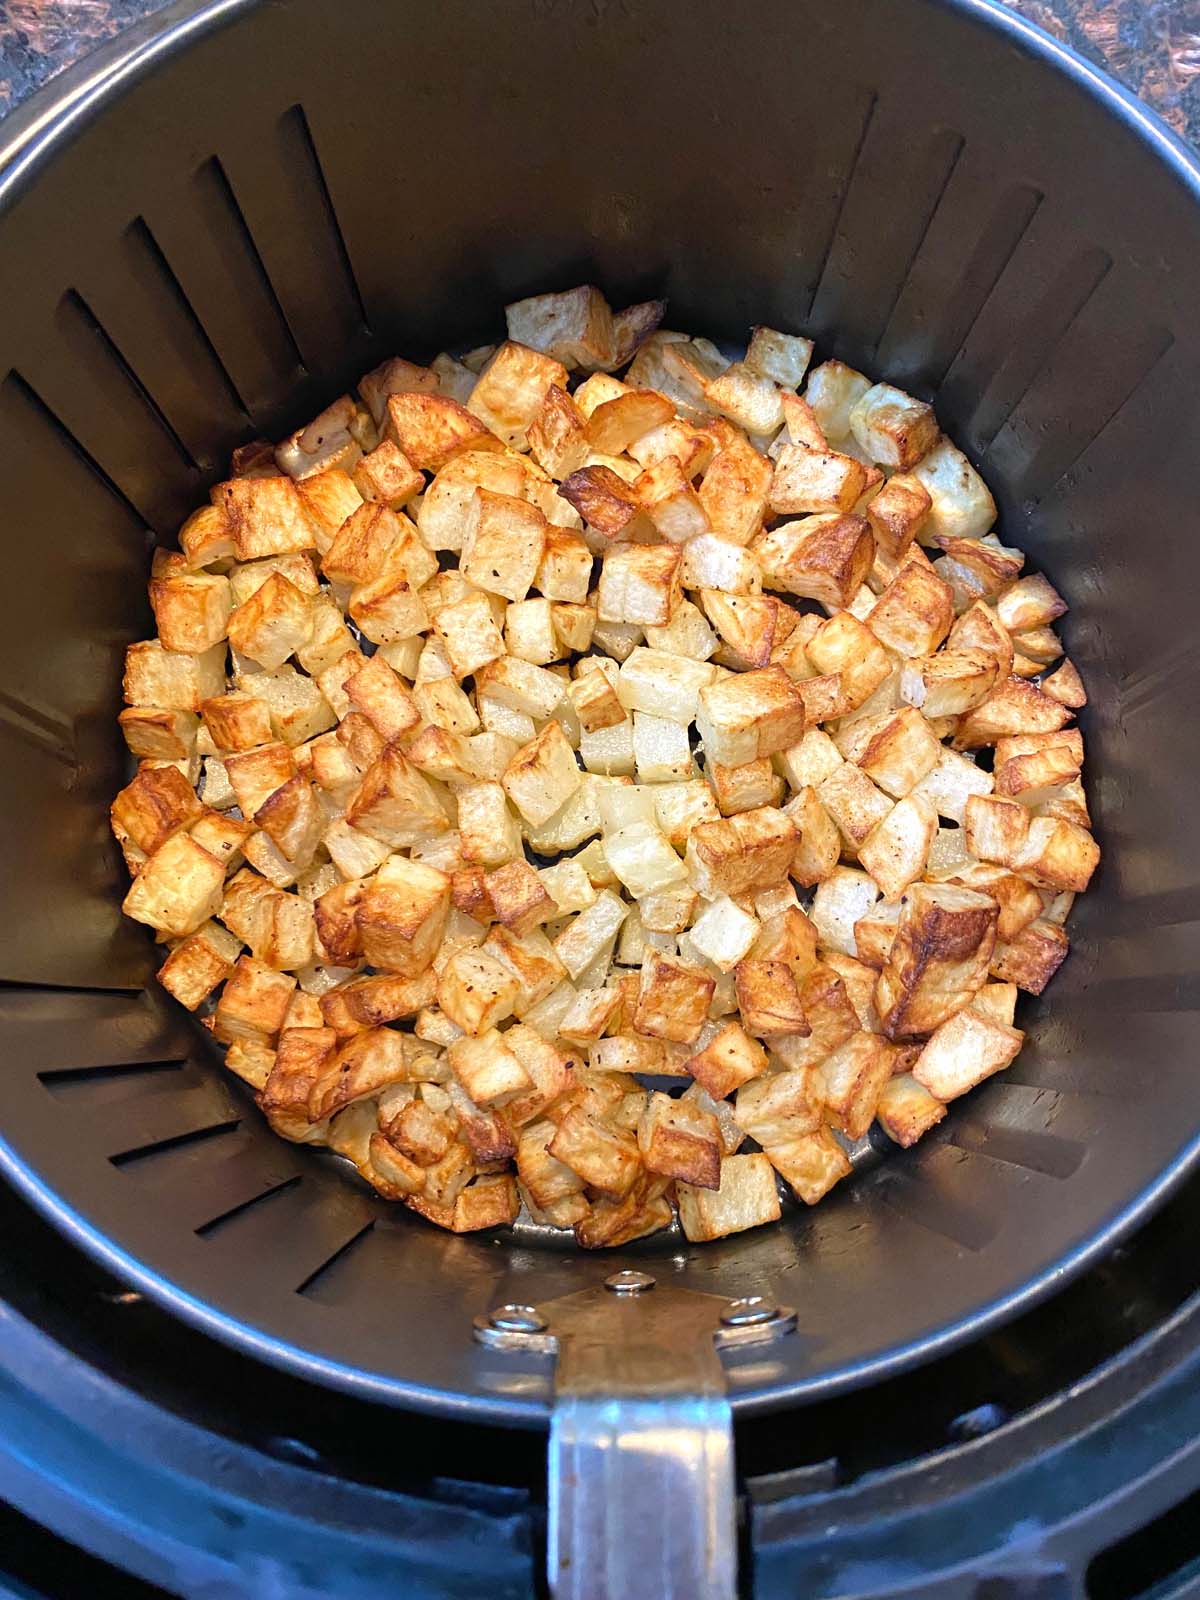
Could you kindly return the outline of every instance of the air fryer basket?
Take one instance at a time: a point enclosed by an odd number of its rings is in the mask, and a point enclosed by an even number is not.
[[[630,1265],[729,1297],[768,1291],[799,1307],[799,1333],[769,1349],[729,1358],[734,1405],[749,1408],[847,1385],[927,1353],[1017,1308],[1114,1241],[1179,1178],[1197,1150],[1196,1003],[1198,680],[1191,638],[1200,565],[1192,530],[1200,251],[1197,172],[1160,127],[1046,39],[981,0],[748,1],[734,13],[721,0],[443,1],[436,6],[365,0],[344,17],[318,0],[259,6],[225,0],[42,131],[5,172],[0,221],[0,533],[7,597],[0,637],[0,977],[0,1158],[5,1172],[74,1238],[197,1323],[294,1370],[400,1402],[530,1424],[546,1416],[545,1371],[472,1345],[471,1317],[496,1302],[545,1300]],[[1087,682],[1091,796],[1107,861],[1072,922],[1074,953],[1043,1001],[1026,1002],[1027,1047],[1012,1069],[959,1104],[937,1132],[779,1226],[696,1249],[675,1236],[595,1258],[525,1238],[450,1238],[363,1193],[332,1160],[275,1139],[187,1018],[155,990],[150,942],[119,916],[123,879],[106,831],[106,807],[124,768],[115,728],[123,645],[147,633],[148,530],[167,541],[242,440],[298,424],[386,353],[422,354],[494,335],[506,299],[591,279],[616,300],[666,293],[673,325],[737,339],[752,320],[810,333],[831,354],[926,395],[998,494],[1001,536],[1025,548],[1071,599],[1067,643]]]

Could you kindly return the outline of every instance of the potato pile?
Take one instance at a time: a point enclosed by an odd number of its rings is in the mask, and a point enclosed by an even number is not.
[[[1065,917],[1099,861],[1081,781],[1083,740],[1070,721],[1086,694],[1053,629],[1064,600],[993,534],[993,497],[923,402],[832,360],[810,369],[811,341],[760,326],[734,362],[705,340],[660,330],[661,302],[614,312],[586,286],[509,305],[505,343],[423,367],[392,359],[281,446],[248,445],[170,550],[156,551],[149,591],[158,637],[129,646],[121,726],[138,770],[111,810],[133,881],[123,908],[167,944],[160,982],[209,1028],[279,1134],[348,1156],[374,1190],[459,1233],[532,1217],[594,1247],[619,1245],[678,1221],[689,1240],[709,1240],[779,1218],[781,1181],[814,1204],[851,1170],[846,1148],[873,1125],[907,1147],[944,1117],[947,1103],[1014,1060],[1024,1036],[1012,1023],[1018,990],[1040,994],[1068,952]]]

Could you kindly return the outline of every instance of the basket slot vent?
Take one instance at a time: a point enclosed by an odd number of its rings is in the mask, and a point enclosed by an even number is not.
[[[939,386],[1044,200],[1040,191],[1023,184],[1008,189],[996,200],[994,185],[981,163],[968,152],[957,162],[885,328],[876,353],[873,370],[899,386],[929,394]]]
[[[141,994],[118,994],[90,991],[22,987],[0,989],[0,1025],[10,1062],[44,1078],[61,1073],[78,1073],[91,1069],[149,1067],[175,1063],[195,1048],[196,1040],[191,1019],[176,1018]]]
[[[1078,1170],[1087,1149],[1082,1143],[1055,1134],[985,1122],[977,1119],[972,1121],[955,1121],[946,1142],[950,1147],[1060,1180],[1068,1179]]]
[[[43,1070],[37,1074],[40,1082],[53,1094],[69,1094],[74,1089],[83,1088],[112,1080],[122,1080],[176,1073],[185,1068],[187,1063],[183,1060],[141,1061]]]
[[[186,1129],[118,1152],[108,1157],[112,1165],[121,1168],[137,1163],[147,1162],[178,1149],[223,1136],[238,1130],[239,1124],[237,1118],[222,1123],[206,1124],[198,1128]]]
[[[253,1271],[262,1277],[264,1290],[272,1294],[288,1294],[310,1283],[372,1220],[380,1204],[357,1186],[305,1182],[288,1184],[275,1190],[269,1203],[235,1207],[207,1237],[214,1247],[234,1253],[238,1259],[253,1264]],[[314,1160],[313,1152],[301,1152],[307,1156],[310,1173]]]
[[[357,1255],[360,1248],[375,1231],[375,1222],[374,1218],[366,1223],[339,1248],[297,1285],[295,1293],[321,1300],[321,1290],[330,1280],[331,1274],[335,1274],[338,1267],[346,1264],[351,1254]]]
[[[262,1163],[255,1151],[255,1159],[238,1173],[223,1170],[241,1158],[233,1156],[220,1170],[223,1192],[220,1203],[226,1207],[196,1226],[193,1231],[201,1237],[211,1238],[237,1217],[302,1183],[304,1177],[297,1172],[263,1188]],[[194,1205],[195,1196],[189,1192],[188,1199],[189,1205]]]
[[[324,389],[356,372],[355,357],[365,346],[362,302],[305,115],[298,104],[263,130],[261,140],[251,146],[239,144],[222,152],[222,166],[247,230],[307,371],[318,377]]]
[[[810,329],[822,344],[822,350],[861,365],[878,344],[942,196],[964,151],[963,136],[950,128],[929,129],[921,138],[913,135],[910,109],[882,106],[872,117],[840,210],[834,242],[824,266],[811,310]]]
[[[1111,269],[1111,257],[1099,247],[1079,247],[1056,222],[1044,204],[1037,211],[950,366],[938,394],[944,422],[960,446],[974,458],[982,456],[1051,358],[1058,344]]]
[[[874,1193],[887,1207],[928,1232],[937,1235],[952,1245],[976,1252],[985,1249],[996,1236],[1001,1211],[990,1209],[990,1199],[1000,1199],[983,1178],[981,1161],[970,1152],[949,1147],[942,1139],[929,1143],[937,1135],[930,1135],[925,1143],[909,1153],[909,1160],[902,1163],[888,1162],[879,1167]],[[964,1198],[963,1190],[974,1193],[972,1198]]]

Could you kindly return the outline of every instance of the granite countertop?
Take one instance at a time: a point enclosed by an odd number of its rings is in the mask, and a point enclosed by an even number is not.
[[[1177,132],[1200,147],[1200,0],[1014,0],[1014,9],[1113,74],[1135,92]],[[169,0],[0,0],[0,115],[17,105],[42,83],[136,21],[162,8]]]

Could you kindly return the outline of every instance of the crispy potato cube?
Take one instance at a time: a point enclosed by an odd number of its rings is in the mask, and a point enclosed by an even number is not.
[[[563,679],[546,669],[506,656],[483,669],[476,675],[476,692],[526,715],[541,719],[550,717],[564,698],[567,686]]]
[[[638,1032],[652,1037],[690,1045],[695,1042],[706,1019],[716,983],[707,974],[674,960],[651,948],[644,957],[634,1025]]]
[[[232,530],[221,508],[213,503],[198,509],[186,519],[179,532],[178,540],[180,549],[191,568],[216,567],[220,569],[235,558],[237,553]]]
[[[999,622],[993,610],[983,600],[976,600],[954,622],[947,640],[947,648],[952,651],[980,650],[994,657],[997,662],[997,684],[1002,683],[1010,674],[1013,661],[1013,645],[1009,635]]]
[[[611,310],[599,289],[586,285],[568,291],[534,296],[507,305],[505,311],[509,338],[548,355],[570,369],[590,371],[623,364],[614,358],[616,338]]]
[[[1076,710],[1086,705],[1088,697],[1077,669],[1069,659],[1065,659],[1057,670],[1042,680],[1041,687],[1043,692],[1069,709]]]
[[[377,1028],[358,1033],[341,1043],[334,1055],[326,1060],[322,1071],[309,1092],[308,1108],[310,1119],[314,1122],[337,1114],[348,1106],[375,1096],[380,1090],[408,1080],[408,1066],[404,1035],[387,1028]],[[377,1120],[374,1107],[370,1107],[370,1117],[363,1120],[367,1128],[373,1131]],[[331,1137],[331,1148],[339,1148]],[[348,1149],[339,1153],[353,1154]]]
[[[889,1138],[903,1148],[909,1148],[926,1132],[946,1116],[946,1107],[909,1073],[893,1076],[883,1087],[876,1110],[877,1120]]]
[[[435,996],[436,979],[432,971],[427,970],[414,978],[386,973],[359,978],[339,985],[321,996],[318,1002],[322,1021],[341,1037],[349,1037],[358,1032],[379,1027],[389,1022],[415,1017],[431,1004]],[[454,1029],[455,1038],[460,1030]]]
[[[597,622],[595,607],[554,601],[551,605],[551,615],[554,632],[559,648],[556,653],[560,656],[565,653],[587,651],[591,646]]]
[[[795,744],[804,732],[805,720],[804,703],[791,679],[780,667],[769,667],[716,680],[700,690],[696,722],[708,758],[728,766],[739,766]]]
[[[680,544],[710,531],[709,518],[699,497],[681,463],[672,455],[667,455],[647,466],[635,480],[632,487],[660,536],[671,543]]]
[[[476,1105],[482,1107],[501,1105],[530,1088],[532,1080],[518,1058],[506,1044],[502,1035],[493,1028],[477,1037],[464,1037],[452,1042],[447,1051],[450,1068],[456,1079]]]
[[[273,572],[255,592],[228,616],[229,641],[239,653],[257,662],[269,672],[278,668],[307,641],[311,628],[312,600],[279,572]]]
[[[1041,994],[1069,952],[1069,938],[1063,926],[1039,917],[1030,921],[1013,936],[1010,942],[996,944],[990,969],[992,976],[1032,994]]]
[[[923,797],[911,795],[899,801],[859,847],[858,856],[860,864],[877,883],[887,901],[896,902],[909,884],[924,873],[930,848],[938,829],[938,817],[933,805]]]
[[[317,542],[317,524],[291,478],[282,476],[242,477],[217,485],[213,492],[213,501],[225,514],[239,560],[246,561],[261,557],[315,549]]]
[[[712,1190],[719,1189],[722,1154],[722,1139],[716,1117],[692,1104],[656,1092],[651,1094],[637,1127],[637,1141],[642,1160],[648,1171]]]
[[[222,642],[197,655],[167,651],[158,639],[130,644],[126,651],[124,677],[124,698],[130,705],[156,707],[161,709],[198,712],[204,700],[222,693],[225,687],[226,646]]]
[[[843,1149],[826,1127],[768,1146],[764,1152],[774,1168],[787,1183],[795,1195],[806,1204],[814,1205],[842,1179],[852,1173],[851,1163]]]
[[[157,974],[159,983],[183,1006],[194,1011],[209,994],[229,976],[240,951],[242,942],[218,923],[209,921],[204,923],[193,933],[181,941],[170,953]]]
[[[716,377],[704,384],[704,393],[707,403],[749,434],[764,436],[774,433],[782,424],[783,412],[780,394],[775,383],[743,362],[734,362]]]
[[[764,756],[754,761],[731,767],[712,760],[706,761],[706,773],[716,798],[720,812],[725,815],[778,804],[782,797],[784,782],[772,769],[769,758]]]
[[[772,511],[785,515],[852,512],[867,488],[867,468],[857,459],[831,451],[816,451],[802,444],[784,444],[779,448],[767,500]]]
[[[996,657],[983,650],[945,651],[935,655],[906,662],[901,675],[901,695],[906,702],[918,708],[930,719],[959,715],[972,709],[986,699],[996,685],[1000,664]]]
[[[940,1101],[948,1101],[963,1094],[987,1077],[1008,1066],[1020,1050],[1024,1037],[1022,1031],[983,1016],[971,1007],[951,1017],[937,1027],[912,1068],[912,1077]]]
[[[722,972],[732,971],[750,952],[760,931],[760,924],[756,918],[745,911],[726,895],[721,895],[708,903],[691,928],[692,945],[709,961]]]
[[[517,980],[518,992],[514,1004],[515,1015],[523,1017],[549,995],[565,976],[565,967],[546,935],[539,927],[520,935],[501,925],[491,927],[482,947],[482,952],[507,968]]]
[[[631,545],[616,546],[604,554],[598,589],[598,615],[601,621],[645,625],[666,625],[680,601],[681,553],[675,545]]]
[[[546,389],[537,412],[528,428],[527,439],[531,454],[541,467],[554,478],[562,480],[584,465],[590,449],[583,416],[564,387],[554,382]]]
[[[607,1127],[580,1107],[574,1107],[563,1118],[548,1146],[549,1154],[576,1172],[589,1186],[615,1198],[628,1194],[637,1178],[641,1167],[636,1140],[630,1134]]]
[[[818,935],[815,923],[795,904],[767,913],[768,896],[760,896],[755,904],[762,926],[750,953],[757,959],[786,961],[799,981],[815,966]]]
[[[922,715],[912,707],[902,706],[899,710],[849,724],[839,733],[838,740],[842,753],[896,800],[902,798],[936,767],[942,753],[936,734]]]
[[[418,469],[436,473],[452,459],[466,451],[501,450],[502,442],[479,418],[456,401],[445,396],[411,391],[388,395],[384,433]]]
[[[249,956],[242,955],[222,991],[215,1013],[215,1035],[221,1042],[229,1043],[238,1038],[257,1037],[272,1039],[279,1035],[296,983],[291,974],[271,970]]]
[[[171,836],[192,825],[203,812],[202,803],[182,773],[173,766],[156,767],[142,766],[128,785],[118,793],[109,811],[114,828],[119,828],[147,855],[154,853]]]
[[[556,1125],[548,1120],[540,1120],[529,1124],[522,1129],[517,1147],[516,1164],[521,1182],[539,1207],[552,1206],[557,1202],[582,1193],[585,1180],[569,1166],[550,1154],[548,1147],[558,1131]]]
[[[695,826],[687,842],[686,863],[693,886],[708,899],[723,893],[736,897],[758,889],[776,886],[786,879],[797,840],[796,828],[789,817],[772,808],[763,808]]]
[[[745,358],[745,366],[786,389],[796,389],[803,379],[813,352],[813,341],[800,336],[791,335],[763,326],[754,326]]]
[[[888,481],[867,506],[866,513],[880,551],[895,561],[904,556],[926,524],[932,505],[930,492],[919,478],[907,473],[898,473]]]
[[[385,644],[414,638],[428,629],[429,621],[423,602],[400,566],[390,566],[374,579],[355,586],[351,593],[347,610],[363,635],[377,644]]]
[[[972,795],[967,800],[964,816],[967,849],[978,859],[1014,868],[1026,846],[1031,824],[1029,811],[1017,802],[992,795]]]
[[[805,395],[821,428],[830,440],[847,442],[852,436],[850,417],[854,407],[871,388],[870,380],[861,373],[838,361],[829,361],[810,371]]]
[[[654,526],[635,490],[610,467],[603,464],[589,464],[570,474],[559,487],[558,494],[572,507],[595,534],[607,541],[631,540],[653,536]]]
[[[861,768],[850,762],[845,762],[817,787],[814,797],[836,825],[848,849],[854,854],[891,811],[893,803],[871,780]]]
[[[424,477],[392,441],[385,439],[374,449],[365,454],[353,469],[353,482],[364,501],[381,504],[394,511],[399,510],[423,490],[425,482]]]
[[[857,709],[883,684],[893,670],[893,661],[870,627],[847,611],[838,611],[821,624],[806,645],[808,657],[820,674],[840,674],[842,705],[847,712]]]
[[[1066,745],[1048,747],[1011,758],[994,769],[995,792],[999,797],[1018,800],[1029,807],[1035,807],[1054,797],[1055,792],[1080,777],[1081,764]]]
[[[463,857],[466,861],[494,868],[523,857],[520,834],[515,820],[508,808],[506,794],[498,781],[486,780],[462,786],[457,792],[458,818]]]
[[[383,504],[368,501],[360,505],[340,526],[322,559],[321,567],[324,576],[334,583],[352,585],[370,582],[382,573],[394,551],[401,545],[404,529],[413,527],[410,522]]]
[[[687,1061],[684,1068],[714,1099],[721,1100],[750,1081],[758,1078],[766,1071],[768,1059],[764,1048],[734,1020],[723,1025],[706,1046]]]
[[[805,1034],[810,1030],[802,1008],[795,977],[790,966],[782,961],[748,959],[739,963],[734,971],[737,1003],[744,1028],[750,1034],[765,1038],[778,1034]]]
[[[438,1004],[447,1016],[468,1035],[476,1036],[487,1033],[512,1014],[520,990],[517,981],[508,968],[481,950],[461,949],[447,961],[438,978],[437,993]]]
[[[911,886],[903,903],[895,940],[876,988],[876,1005],[884,1032],[891,1040],[905,1040],[927,1034],[967,1005],[986,979],[994,948],[999,909],[994,899],[957,886],[919,883]]]
[[[233,603],[229,581],[226,577],[201,574],[152,578],[149,587],[150,599],[160,639],[165,649],[198,655],[224,639]]]
[[[849,418],[851,430],[860,447],[868,457],[891,471],[908,472],[932,449],[939,437],[939,428],[931,406],[886,383],[878,383],[867,391],[853,406]]]
[[[538,508],[523,500],[480,488],[468,508],[464,523],[460,571],[466,580],[481,589],[514,601],[523,600],[534,582],[544,552],[546,519]]]
[[[686,1237],[694,1242],[716,1239],[776,1220],[781,1216],[781,1209],[772,1166],[765,1154],[755,1154],[727,1156],[721,1163],[719,1188],[715,1191],[681,1183],[677,1191],[680,1222]]]
[[[780,616],[785,609],[773,597],[744,594],[725,594],[718,590],[702,590],[701,597],[705,612],[724,643],[738,659],[736,664],[741,667],[765,668],[771,663]]]
[[[938,814],[961,825],[965,822],[967,804],[971,796],[987,796],[993,791],[994,775],[982,769],[969,758],[954,751],[943,748],[934,767],[909,792],[911,798],[920,798],[930,802]]]
[[[964,455],[947,438],[943,438],[912,468],[912,475],[922,483],[931,497],[931,506],[920,535],[924,543],[943,546],[952,539],[978,539],[989,531],[997,517],[995,503],[986,485]]]
[[[327,823],[327,815],[312,784],[301,775],[297,775],[270,794],[254,814],[255,825],[265,831],[288,861],[305,864],[311,859]]]
[[[751,552],[771,586],[797,596],[818,600],[832,609],[845,609],[863,584],[871,565],[874,547],[870,526],[865,518],[854,514],[822,513],[778,525],[754,539]]]
[[[876,602],[866,619],[868,627],[889,649],[906,658],[927,656],[937,649],[949,633],[954,617],[953,600],[948,586],[935,574],[914,561],[904,565]]]
[[[860,1030],[825,1058],[818,1069],[821,1095],[828,1119],[851,1139],[862,1138],[874,1119],[881,1092],[891,1076],[896,1048],[877,1034]]]
[[[772,463],[757,452],[743,436],[735,433],[723,441],[706,470],[698,493],[700,502],[713,533],[721,539],[738,546],[747,546],[761,528],[773,475]]]
[[[518,934],[526,933],[559,914],[556,904],[538,872],[523,860],[516,860],[488,873],[485,880],[486,890],[497,919]]]
[[[674,848],[683,850],[692,831],[699,823],[719,820],[719,812],[708,785],[701,780],[691,780],[685,782],[654,785],[653,797],[656,818],[660,827]]]
[[[1067,604],[1043,575],[1029,575],[1017,580],[997,598],[995,609],[998,620],[1010,634],[1019,634],[1046,627],[1067,611]]]
[[[584,731],[593,732],[619,724],[626,720],[626,712],[618,697],[615,685],[605,672],[596,671],[586,673],[575,679],[570,686],[568,693]]]
[[[505,794],[525,819],[536,826],[545,823],[566,804],[581,786],[582,776],[574,754],[559,722],[550,720],[531,742],[519,750],[507,767],[501,780]]]
[[[260,1104],[273,1131],[289,1140],[304,1142],[324,1137],[325,1128],[310,1118],[308,1106],[310,1094],[323,1075],[339,1041],[331,1030],[322,1028],[286,1027],[279,1035],[275,1060],[260,1097]],[[250,1042],[265,1036],[252,1034],[240,1035],[234,1042]]]
[[[619,456],[650,430],[672,420],[675,408],[667,397],[650,388],[625,389],[623,385],[621,391],[601,400],[586,413],[586,434],[591,451],[611,456]],[[595,379],[589,379],[585,389],[594,383]]]
[[[538,415],[547,392],[552,385],[563,388],[567,380],[567,369],[556,360],[511,339],[500,346],[481,371],[466,403],[469,410],[506,444],[519,449],[525,448],[528,430]]]
[[[200,708],[204,723],[218,750],[231,751],[245,751],[272,741],[274,737],[269,710],[265,702],[241,691],[206,699]]]
[[[1033,817],[1025,842],[1008,865],[1039,888],[1080,893],[1086,889],[1100,859],[1100,848],[1086,829],[1072,822],[1052,817]]]
[[[441,941],[450,905],[450,880],[445,874],[423,863],[395,855],[365,888],[354,912],[365,956],[372,966],[407,977],[416,977],[430,965]]]
[[[365,715],[385,741],[396,739],[417,725],[420,720],[420,714],[404,682],[382,657],[377,654],[361,664],[345,683],[345,692],[350,704]]]
[[[366,772],[346,808],[346,820],[355,827],[395,849],[409,848],[428,836],[445,832],[449,826],[446,815],[431,784],[395,747],[388,746]]]

